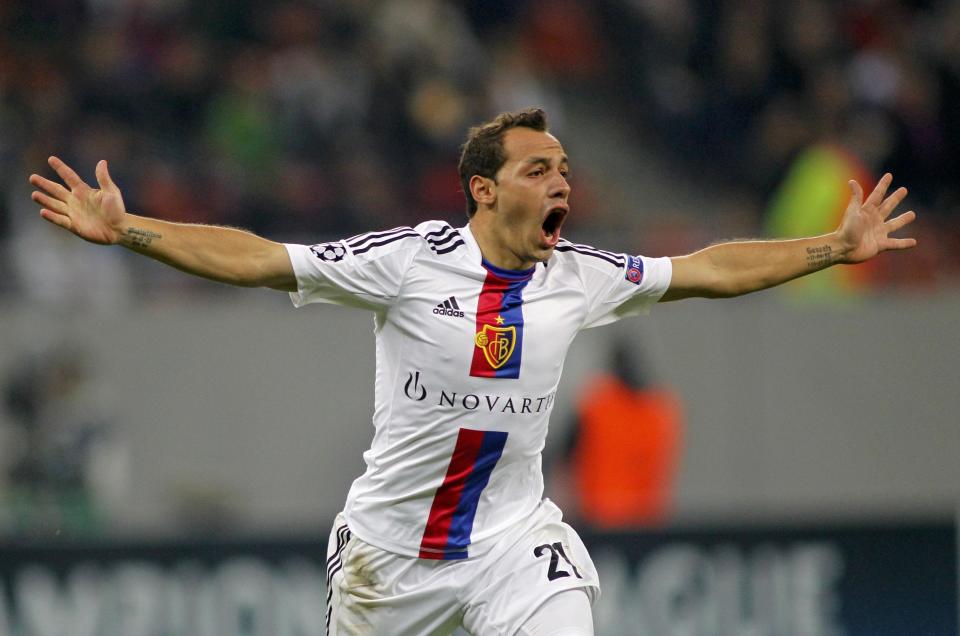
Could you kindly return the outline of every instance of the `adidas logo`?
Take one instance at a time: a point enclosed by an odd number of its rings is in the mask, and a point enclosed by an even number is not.
[[[437,315],[455,317],[464,317],[464,312],[459,307],[455,298],[452,295],[451,297],[441,302],[433,309],[433,313]]]

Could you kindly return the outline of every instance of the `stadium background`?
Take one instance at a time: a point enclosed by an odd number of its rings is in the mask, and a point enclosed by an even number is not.
[[[910,189],[920,247],[857,270],[835,270],[787,289],[729,301],[690,301],[656,308],[650,317],[581,335],[568,360],[547,451],[555,452],[579,387],[602,366],[611,343],[625,338],[684,402],[685,441],[671,519],[665,528],[586,534],[607,585],[598,634],[957,634],[956,508],[960,492],[959,273],[960,269],[960,6],[949,1],[751,2],[625,0],[280,2],[159,0],[48,0],[0,3],[0,369],[5,402],[0,423],[0,634],[311,634],[323,599],[322,544],[371,436],[373,350],[370,321],[349,310],[315,307],[294,312],[283,295],[198,282],[117,249],[96,248],[57,233],[38,220],[25,178],[56,152],[89,178],[96,159],[107,158],[132,211],[168,219],[238,225],[279,240],[311,243],[430,218],[464,220],[454,164],[465,128],[501,110],[542,104],[572,159],[575,212],[564,231],[572,240],[649,256],[683,253],[722,238],[830,231],[837,214],[837,188],[851,174],[868,181],[888,169]]]

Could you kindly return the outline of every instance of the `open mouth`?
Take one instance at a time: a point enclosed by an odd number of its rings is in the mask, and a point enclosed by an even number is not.
[[[567,214],[567,209],[561,207],[557,207],[549,211],[542,225],[542,229],[545,241],[550,247],[555,246],[559,239],[560,229]]]

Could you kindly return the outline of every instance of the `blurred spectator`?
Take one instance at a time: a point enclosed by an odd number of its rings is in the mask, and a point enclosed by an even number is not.
[[[527,54],[536,66],[537,70],[562,83],[571,83],[586,79],[592,79],[604,72],[608,54],[599,27],[596,12],[593,3],[576,0],[530,0],[527,4],[523,40]]]
[[[0,518],[12,534],[85,534],[104,530],[104,524],[123,496],[129,469],[127,453],[106,407],[102,392],[90,375],[90,362],[82,352],[61,344],[41,354],[25,355],[9,372],[3,382],[3,406],[12,430],[7,431],[2,462],[7,490],[0,499]]]
[[[851,194],[848,181],[855,178],[868,193],[876,184],[876,180],[856,155],[838,144],[817,144],[801,153],[792,166],[786,178],[774,195],[768,215],[768,235],[788,238],[820,235],[833,231],[839,224]],[[856,268],[831,268],[788,283],[788,289],[801,290],[808,296],[835,297],[846,295],[853,291],[866,288],[875,277],[879,261],[873,261]]]
[[[682,452],[682,413],[678,396],[667,387],[653,382],[627,342],[614,343],[610,353],[609,370],[589,380],[579,392],[575,421],[571,425],[564,451],[566,465],[555,473],[561,482],[568,482],[573,501],[567,503],[568,512],[591,526],[608,530],[660,525],[669,519],[674,493],[674,485]]]

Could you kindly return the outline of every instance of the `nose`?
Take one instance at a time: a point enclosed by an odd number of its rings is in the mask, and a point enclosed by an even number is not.
[[[549,190],[549,196],[552,198],[560,198],[565,201],[566,201],[569,196],[571,189],[569,183],[563,175],[557,172]]]

